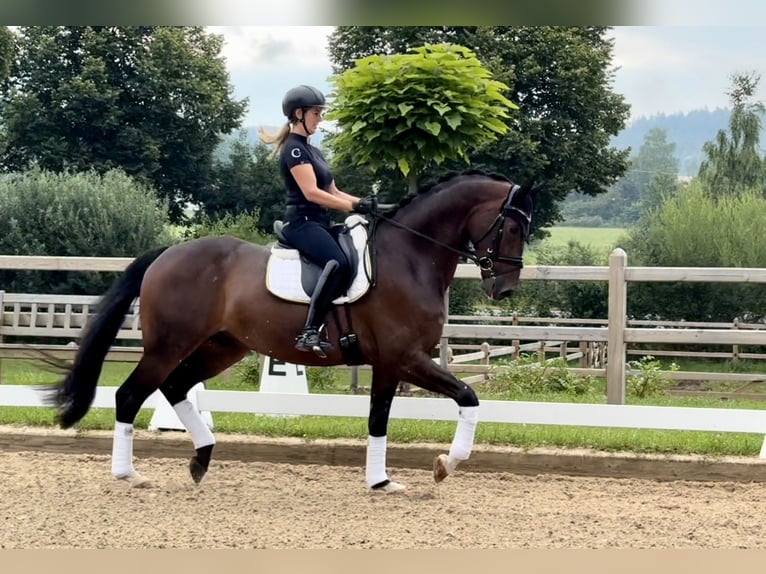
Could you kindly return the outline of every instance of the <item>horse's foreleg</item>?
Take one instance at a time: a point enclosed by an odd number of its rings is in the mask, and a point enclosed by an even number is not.
[[[377,492],[393,493],[402,491],[406,488],[401,484],[390,480],[386,471],[387,429],[391,405],[398,383],[397,378],[381,374],[381,369],[373,367],[370,411],[368,422],[368,440],[366,456],[366,480],[368,487]]]
[[[403,369],[403,378],[427,390],[445,395],[455,400],[458,406],[458,418],[457,427],[448,454],[441,454],[434,461],[433,474],[436,482],[440,482],[455,470],[460,462],[469,458],[473,447],[476,427],[478,422],[479,400],[474,390],[467,384],[459,380],[453,375],[433,362],[429,356],[424,353],[416,358],[412,364]]]
[[[457,427],[448,454],[441,454],[435,458],[433,472],[435,481],[440,482],[449,475],[453,473],[460,461],[467,460],[470,456],[474,442],[475,431],[478,421],[478,404],[471,406],[459,406]]]

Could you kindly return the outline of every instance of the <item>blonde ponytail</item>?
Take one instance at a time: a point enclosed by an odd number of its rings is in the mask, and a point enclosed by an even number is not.
[[[261,126],[258,131],[259,138],[262,143],[275,145],[275,149],[273,153],[274,156],[278,156],[281,152],[285,142],[291,131],[291,126],[289,122],[281,128],[277,134],[273,134],[266,132]]]

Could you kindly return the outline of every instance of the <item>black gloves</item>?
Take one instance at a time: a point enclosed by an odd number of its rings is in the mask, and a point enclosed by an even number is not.
[[[377,209],[377,199],[375,195],[371,195],[363,198],[357,203],[352,212],[364,215],[374,213]]]

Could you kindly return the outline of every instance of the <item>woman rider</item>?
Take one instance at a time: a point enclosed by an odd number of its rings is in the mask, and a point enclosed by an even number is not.
[[[349,263],[330,230],[332,223],[330,209],[345,212],[370,213],[372,203],[370,199],[362,199],[339,190],[328,165],[320,150],[309,143],[308,138],[317,131],[326,104],[324,95],[316,88],[304,84],[288,90],[282,101],[282,110],[288,121],[277,135],[272,137],[261,132],[261,141],[276,144],[280,169],[285,181],[288,194],[283,233],[290,244],[323,269],[320,279],[312,294],[305,325],[296,340],[296,348],[302,351],[312,351],[324,357],[324,349],[332,346],[329,342],[320,339],[320,331],[327,312],[340,287],[349,277],[350,270]]]

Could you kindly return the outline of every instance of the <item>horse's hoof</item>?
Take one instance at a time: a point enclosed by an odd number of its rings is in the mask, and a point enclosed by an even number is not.
[[[151,481],[147,478],[137,472],[133,471],[132,473],[125,475],[115,477],[119,480],[124,480],[133,488],[149,488],[151,485]]]
[[[447,455],[443,454],[439,454],[434,461],[433,470],[433,474],[435,482],[438,483],[444,480],[451,472],[449,468],[449,463]]]
[[[189,464],[189,470],[192,478],[196,484],[199,484],[207,473],[207,469],[200,463],[196,457],[192,457]]]
[[[389,494],[393,494],[402,492],[406,490],[406,488],[403,484],[392,481],[389,481],[384,485],[380,487],[372,489],[372,492],[378,493]]]

